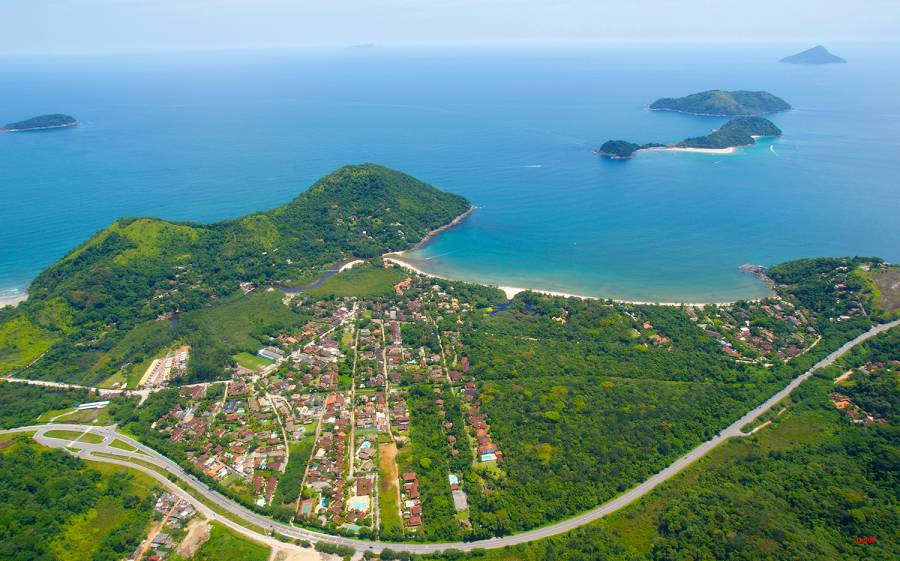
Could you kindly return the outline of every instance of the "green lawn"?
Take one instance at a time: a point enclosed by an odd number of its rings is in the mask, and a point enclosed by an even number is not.
[[[112,388],[119,384],[127,384],[127,378],[125,372],[122,370],[120,370],[105,379],[96,386],[103,388]]]
[[[342,273],[337,274],[329,278],[320,286],[307,292],[310,296],[319,297],[333,296],[338,297],[348,296],[365,297],[372,297],[386,295],[392,293],[394,285],[406,278],[408,275],[396,268],[390,269],[381,268],[363,264]]]
[[[100,444],[103,440],[102,436],[92,433],[84,433],[79,431],[69,430],[50,430],[45,433],[46,437],[67,440],[77,440],[80,442],[91,444]]]
[[[381,529],[386,536],[402,536],[403,530],[399,511],[398,486],[399,486],[397,465],[395,461],[396,445],[391,442],[379,446],[379,500]]]
[[[128,451],[133,452],[137,451],[137,449],[131,445],[119,439],[114,439],[110,444],[110,446],[120,449]]]
[[[144,360],[137,364],[133,364],[128,368],[126,384],[128,388],[136,388],[144,374],[145,374],[150,365],[156,357],[154,356],[149,356]]]
[[[247,352],[242,352],[232,356],[238,365],[252,371],[258,370],[272,364],[272,361],[258,355],[251,354]]]
[[[193,561],[267,561],[270,555],[270,547],[251,540],[213,521],[211,525],[210,537],[207,542],[203,544],[196,554],[192,557]],[[180,561],[185,558],[174,555],[170,558],[174,561]]]
[[[68,409],[51,410],[44,413],[39,416],[37,420],[40,423],[47,423],[52,419],[68,412],[70,413],[76,410],[73,408],[66,408]]]
[[[131,475],[130,486],[130,492],[141,498],[145,497],[159,489],[160,485],[154,478],[139,470],[112,464],[101,462],[86,460],[86,463],[93,469],[107,477],[117,473],[127,473]]]
[[[104,425],[112,424],[109,416],[108,411],[105,407],[100,409],[73,410],[58,417],[54,422],[59,423],[78,423]],[[48,421],[54,417],[50,416],[47,420]]]

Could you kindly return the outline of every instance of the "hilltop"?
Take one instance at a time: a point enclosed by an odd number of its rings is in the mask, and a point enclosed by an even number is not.
[[[754,137],[780,136],[783,132],[770,121],[761,117],[742,117],[730,121],[718,129],[707,135],[700,137],[689,138],[676,144],[677,147],[686,148],[698,148],[719,149],[751,145],[755,142]]]
[[[663,110],[710,116],[752,116],[791,110],[791,106],[784,100],[768,92],[762,91],[734,91],[711,90],[677,98],[662,98],[655,101],[649,106],[650,110]]]
[[[762,117],[740,117],[731,120],[718,129],[705,136],[689,138],[672,145],[667,145],[656,143],[651,143],[640,145],[622,140],[611,140],[604,143],[599,149],[595,150],[597,154],[614,159],[630,159],[636,151],[652,149],[685,150],[723,150],[755,144],[755,137],[780,136],[783,132],[770,121]]]
[[[801,64],[814,65],[825,64],[846,63],[846,60],[829,52],[824,46],[820,45],[781,59],[780,62],[792,64]]]
[[[16,308],[0,311],[0,371],[5,373],[33,363],[34,375],[52,379],[91,382],[108,375],[140,347],[152,345],[152,337],[173,337],[164,331],[158,318],[172,318],[186,311],[218,306],[241,294],[241,282],[263,287],[281,283],[289,284],[318,275],[325,266],[351,258],[367,258],[412,247],[432,230],[448,223],[471,207],[464,197],[443,192],[404,173],[370,164],[343,167],[320,180],[289,203],[272,210],[213,224],[179,223],[152,218],[125,218],[114,222],[41,273],[29,288],[29,299]],[[143,330],[140,335],[127,336],[136,328]]]
[[[1,129],[10,132],[21,132],[33,130],[60,128],[71,127],[80,124],[75,118],[64,114],[49,114],[35,117],[21,121],[7,124]]]

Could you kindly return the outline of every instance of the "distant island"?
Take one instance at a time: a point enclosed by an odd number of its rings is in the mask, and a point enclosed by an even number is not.
[[[35,117],[18,122],[6,124],[2,130],[9,132],[20,132],[36,130],[71,127],[80,124],[78,120],[71,116],[63,114],[49,114]]]
[[[752,116],[787,111],[792,108],[786,101],[768,92],[762,91],[736,91],[710,90],[678,98],[661,98],[652,103],[649,108],[653,110],[662,110],[709,116]]]
[[[757,137],[781,136],[782,131],[770,121],[761,116],[734,118],[718,129],[705,136],[689,138],[672,145],[650,143],[641,145],[623,140],[611,140],[604,143],[599,149],[595,150],[596,154],[613,159],[630,159],[635,152],[642,150],[661,150],[684,151],[714,153],[728,153],[733,152],[735,148],[754,144]]]
[[[819,45],[796,54],[786,57],[779,61],[783,63],[813,65],[843,63],[846,63],[846,60],[829,52],[824,46]]]
[[[654,148],[663,148],[667,145],[651,143],[641,145],[623,140],[611,140],[606,142],[599,148],[595,150],[596,154],[613,159],[630,159],[636,151]]]

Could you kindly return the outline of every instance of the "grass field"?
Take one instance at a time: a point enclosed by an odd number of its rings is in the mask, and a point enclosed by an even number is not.
[[[283,296],[279,291],[271,292],[254,292],[212,308],[206,308],[185,313],[180,323],[186,328],[192,327],[208,334],[227,347],[245,347],[258,345],[259,341],[253,334],[274,325],[283,326],[300,323],[303,319],[282,303]]]
[[[55,343],[57,339],[47,331],[36,326],[24,317],[20,316],[0,325],[0,373],[4,374],[26,366],[41,355]]]
[[[268,561],[270,554],[270,547],[250,540],[213,521],[211,525],[210,538],[205,542],[191,559],[195,561]],[[172,555],[171,560],[178,561],[185,559],[177,555]]]
[[[869,273],[871,279],[877,288],[877,304],[884,310],[891,312],[900,309],[900,266],[895,266],[889,268],[874,270]]]
[[[251,354],[247,352],[242,352],[232,356],[238,365],[252,371],[256,371],[264,367],[272,364],[273,362],[260,356]]]
[[[46,437],[67,440],[77,440],[80,442],[91,444],[100,444],[104,439],[99,435],[91,433],[84,433],[79,431],[69,430],[50,430],[45,433]]]
[[[402,533],[402,523],[399,511],[399,495],[398,472],[396,460],[397,451],[396,444],[392,443],[379,444],[379,490],[380,522],[382,529],[386,532]]]
[[[359,265],[349,270],[335,275],[326,280],[321,286],[306,292],[310,295],[316,297],[334,296],[339,297],[347,296],[366,297],[372,297],[390,294],[393,290],[393,286],[407,277],[405,273],[397,269],[378,268],[370,265]]]
[[[51,410],[46,412],[40,415],[37,420],[40,423],[47,423],[52,419],[58,416],[68,413],[74,412],[76,410],[73,408],[67,408],[69,409]]]
[[[127,385],[126,371],[120,370],[108,377],[98,384],[97,383],[97,387],[104,388],[113,388],[119,386],[117,385],[126,384]]]
[[[137,451],[137,449],[131,445],[119,439],[114,439],[110,444],[110,446],[120,449],[132,452]]]
[[[154,356],[151,356],[139,363],[131,365],[127,370],[126,387],[131,388],[137,388],[141,379],[155,358]]]
[[[99,409],[73,410],[70,412],[65,412],[57,417],[54,422],[61,423],[66,423],[107,425],[111,423],[106,407]],[[47,422],[55,416],[49,416],[46,420]],[[48,415],[42,415],[43,418]]]

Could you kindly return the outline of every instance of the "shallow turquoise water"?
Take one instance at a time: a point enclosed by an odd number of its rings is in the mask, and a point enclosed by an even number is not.
[[[84,121],[77,129],[0,136],[0,189],[4,201],[0,226],[0,294],[23,289],[40,270],[118,216],[152,215],[175,220],[212,221],[282,204],[332,169],[347,163],[372,161],[401,169],[444,189],[467,195],[480,209],[468,220],[413,255],[429,271],[459,278],[630,299],[719,301],[762,294],[763,285],[736,269],[745,262],[769,264],[801,256],[864,254],[900,260],[898,175],[900,171],[899,47],[832,46],[852,63],[825,67],[800,67],[773,62],[797,46],[644,46],[391,49],[45,58],[0,58],[0,122],[51,112],[70,113]],[[647,111],[643,108],[655,98],[715,88],[766,89],[792,102],[796,110],[771,117],[786,135],[729,156],[664,153],[642,154],[628,162],[601,161],[590,150],[609,138],[668,141],[703,134],[725,120]]]

